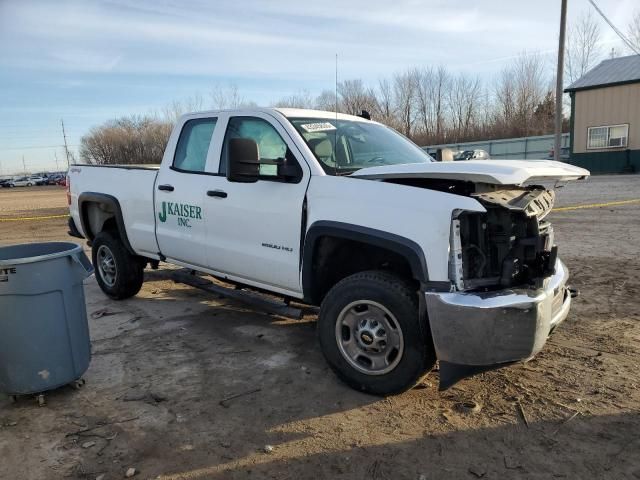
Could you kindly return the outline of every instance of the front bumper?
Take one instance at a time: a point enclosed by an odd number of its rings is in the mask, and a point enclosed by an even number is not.
[[[566,284],[569,274],[565,265],[557,259],[554,274],[545,280],[541,289],[516,288],[483,293],[447,292],[425,292],[427,309],[435,349],[442,368],[443,361],[457,366],[482,367],[479,371],[495,368],[501,365],[529,359],[542,349],[551,331],[568,316],[571,302],[571,295]]]

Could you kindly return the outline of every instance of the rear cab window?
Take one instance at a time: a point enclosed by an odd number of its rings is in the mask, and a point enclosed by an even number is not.
[[[172,169],[180,172],[189,173],[205,173],[208,154],[217,121],[217,118],[199,118],[186,121],[182,128],[175,151],[173,160]]]

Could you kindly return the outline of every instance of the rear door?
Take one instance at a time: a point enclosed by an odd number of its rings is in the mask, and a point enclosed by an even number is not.
[[[288,133],[275,118],[263,112],[256,112],[251,114],[231,116],[228,120],[220,157],[219,176],[210,178],[206,202],[204,210],[207,217],[209,254],[208,261],[211,269],[253,283],[263,284],[288,292],[300,292],[300,251],[303,205],[310,176],[309,168]],[[256,183],[240,183],[228,181],[226,177],[228,143],[231,138],[250,138],[257,142],[261,161],[260,178]],[[299,178],[286,180],[277,177],[277,168],[273,163],[282,159],[299,167]]]
[[[217,117],[188,118],[183,125],[175,149],[172,163],[162,167],[156,179],[155,192],[156,236],[161,253],[172,262],[204,267],[207,265],[207,218],[204,210],[205,196],[210,177],[211,152],[215,149],[215,137],[218,121]]]

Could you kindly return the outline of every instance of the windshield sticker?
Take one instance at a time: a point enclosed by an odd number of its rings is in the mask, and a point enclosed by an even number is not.
[[[319,122],[317,123],[301,124],[301,126],[305,131],[310,133],[326,131],[336,130],[335,126],[328,122]]]

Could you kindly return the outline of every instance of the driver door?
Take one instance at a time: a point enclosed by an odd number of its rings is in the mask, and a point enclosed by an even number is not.
[[[253,283],[265,284],[285,292],[300,292],[300,257],[303,204],[310,175],[309,170],[300,153],[288,134],[276,119],[267,114],[257,112],[251,115],[241,115],[230,117],[227,124],[220,159],[219,176],[211,177],[205,205],[205,212],[208,219],[208,261],[210,269]],[[228,143],[231,138],[251,138],[257,143],[261,162],[259,180],[254,183],[243,183],[231,182],[226,178],[228,149]],[[286,162],[295,162],[300,168],[299,178],[287,181],[277,177],[277,167],[272,162],[286,157]]]

